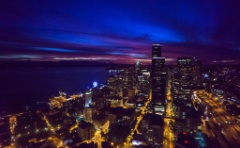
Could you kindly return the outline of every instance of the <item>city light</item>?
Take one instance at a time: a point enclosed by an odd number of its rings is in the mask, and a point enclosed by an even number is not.
[[[93,88],[99,87],[98,86],[98,84],[95,80],[93,83]]]
[[[109,146],[127,148],[140,146],[149,147],[160,147],[173,148],[177,146],[184,147],[237,147],[240,143],[239,139],[240,127],[239,122],[240,108],[238,95],[232,93],[232,88],[240,86],[240,79],[236,76],[232,77],[230,76],[239,74],[236,68],[225,68],[220,67],[214,68],[210,66],[203,67],[200,62],[194,58],[188,57],[181,57],[176,60],[177,65],[165,65],[166,60],[162,55],[162,46],[158,44],[152,44],[152,65],[144,65],[138,61],[134,64],[129,66],[117,67],[108,68],[107,71],[114,71],[113,75],[107,76],[106,83],[98,89],[98,82],[94,81],[91,88],[84,90],[84,93],[74,93],[70,95],[62,91],[59,91],[59,96],[50,97],[49,102],[44,102],[50,106],[32,108],[28,107],[25,112],[21,112],[16,114],[1,115],[0,122],[0,129],[5,132],[0,133],[0,145],[3,147],[43,147],[47,146],[54,147],[67,147],[90,146],[95,145],[100,148]],[[210,143],[209,138],[214,140],[216,143]],[[43,101],[37,101],[39,106]],[[233,86],[229,90],[228,85]],[[239,84],[234,83],[239,80]]]

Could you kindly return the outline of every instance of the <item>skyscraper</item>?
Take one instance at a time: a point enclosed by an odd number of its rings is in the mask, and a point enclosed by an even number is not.
[[[92,102],[92,95],[90,91],[89,91],[85,93],[85,107],[89,107]]]
[[[141,74],[141,64],[138,60],[135,65],[134,78],[134,85],[136,86],[138,83],[138,76],[142,75]]]
[[[152,47],[152,57],[161,57],[161,45],[159,44],[153,44]]]
[[[166,90],[166,82],[167,76],[165,68],[165,58],[161,56],[161,47],[163,47],[159,44],[153,44],[152,47],[152,75],[151,73],[152,81],[152,100],[154,104],[157,104],[162,106],[163,107],[165,106]]]
[[[202,62],[198,60],[196,60],[194,61],[193,76],[193,81],[195,86],[201,86],[202,84]]]
[[[192,58],[182,57],[184,58],[178,58],[177,63],[177,64],[179,71],[180,81],[180,85],[179,87],[181,91],[180,92],[181,95],[185,97],[182,98],[186,99],[190,99],[191,93],[192,95],[192,91],[191,89],[193,85],[193,60]]]
[[[131,97],[128,95],[132,93],[130,92],[134,92],[134,68],[132,67],[128,68],[125,68],[122,74],[123,74],[123,97],[128,97],[128,99],[132,99],[132,97],[134,96],[130,95],[133,96]]]
[[[93,112],[92,108],[88,107],[84,108],[84,121],[87,122],[92,123],[93,122],[92,117]]]

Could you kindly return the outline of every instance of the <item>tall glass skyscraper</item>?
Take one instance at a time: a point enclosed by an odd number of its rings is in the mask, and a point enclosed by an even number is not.
[[[166,85],[167,75],[165,67],[165,58],[161,56],[161,52],[162,46],[159,44],[153,44],[152,47],[152,71],[151,75],[152,79],[152,100],[154,104],[161,105],[154,109],[160,112],[164,112],[165,108],[166,90]]]

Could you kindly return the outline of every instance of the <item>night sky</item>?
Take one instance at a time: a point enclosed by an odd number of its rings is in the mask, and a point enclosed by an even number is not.
[[[85,60],[119,63],[133,63],[139,60],[145,63],[151,62],[151,44],[158,43],[162,45],[162,54],[166,59],[167,63],[176,63],[176,57],[195,57],[205,63],[213,64],[216,63],[240,63],[240,1],[226,0],[191,0],[187,1],[177,0],[172,1],[154,0],[20,0],[16,1],[12,0],[0,0],[0,60],[39,61]]]

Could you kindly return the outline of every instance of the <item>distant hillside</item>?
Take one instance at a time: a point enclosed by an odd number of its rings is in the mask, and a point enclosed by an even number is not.
[[[55,62],[45,61],[0,61],[0,67],[3,68],[20,67],[106,67],[119,66],[123,66],[123,64],[107,63],[92,61],[59,61]]]

